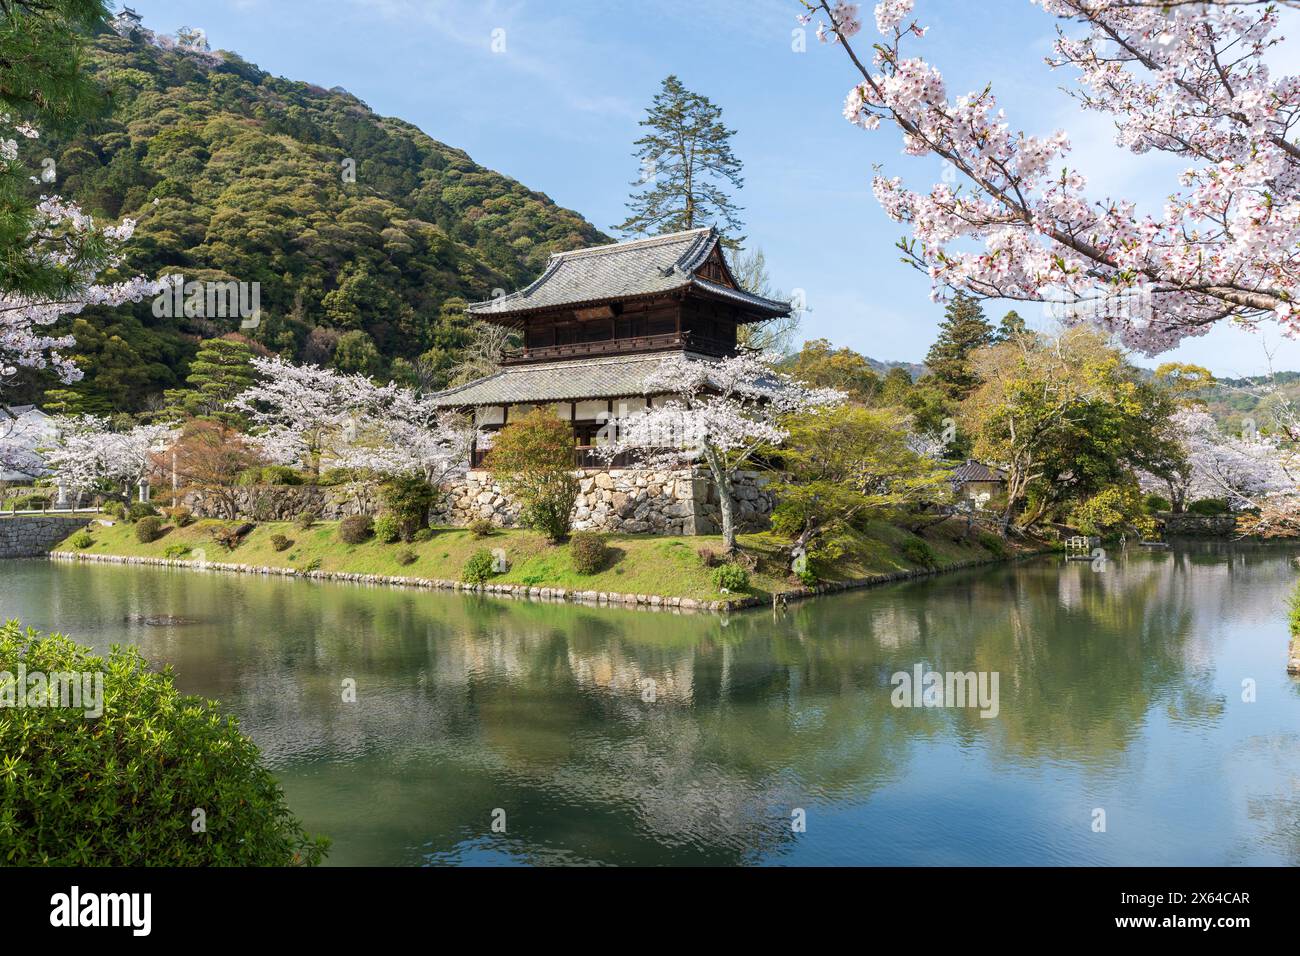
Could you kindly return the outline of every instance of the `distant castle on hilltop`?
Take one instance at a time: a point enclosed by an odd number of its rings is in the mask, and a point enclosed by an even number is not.
[[[174,37],[156,34],[144,27],[141,15],[132,8],[124,5],[121,11],[108,21],[109,25],[118,35],[131,40],[142,40],[166,50],[178,50],[199,55],[204,59],[214,62],[219,62],[220,58],[212,54],[205,30],[201,28],[185,26],[180,27]]]

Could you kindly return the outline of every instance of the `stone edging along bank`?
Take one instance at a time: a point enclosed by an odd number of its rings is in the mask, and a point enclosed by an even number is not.
[[[764,599],[754,596],[722,601],[708,601],[672,596],[636,594],[490,583],[479,585],[447,580],[344,572],[302,571],[291,568],[215,562],[200,563],[173,559],[51,551],[48,556],[53,561],[153,566],[193,570],[210,570],[236,573],[463,592],[521,599],[656,610],[728,612],[767,605]],[[1002,558],[980,559],[953,563],[933,570],[902,571],[846,581],[792,589],[778,594],[777,598],[785,602],[912,579],[934,576],[942,573],[1015,560],[1050,553],[1050,548]]]

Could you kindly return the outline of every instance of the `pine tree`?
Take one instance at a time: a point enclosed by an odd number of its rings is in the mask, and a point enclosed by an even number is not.
[[[1027,328],[1024,319],[1014,310],[1010,310],[1001,320],[998,327],[992,335],[992,343],[997,344],[1015,340],[1027,332]]]
[[[970,354],[977,349],[991,344],[993,340],[993,327],[986,319],[978,300],[959,291],[947,306],[937,339],[928,352],[925,361],[932,383],[940,388],[948,399],[958,402],[965,397],[980,383],[970,364]]]
[[[163,417],[175,419],[188,417],[205,418],[229,425],[245,424],[243,416],[226,410],[227,403],[253,384],[255,377],[251,366],[252,350],[246,342],[239,339],[204,339],[190,366],[186,381],[192,388],[183,390],[169,390],[163,395],[167,406]]]
[[[735,133],[721,122],[721,109],[705,97],[687,90],[674,74],[665,79],[640,125],[649,130],[636,141],[634,154],[641,162],[641,177],[630,185],[642,189],[629,195],[629,217],[615,229],[629,234],[654,235],[685,230],[712,223],[725,235],[726,246],[735,249],[745,237],[736,235],[743,227],[739,217],[740,208],[733,203],[725,187],[743,188],[742,164],[732,153],[730,139]]]

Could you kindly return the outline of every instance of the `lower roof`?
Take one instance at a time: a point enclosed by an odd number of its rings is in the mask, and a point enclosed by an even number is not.
[[[566,360],[505,367],[493,374],[442,392],[434,397],[434,403],[444,407],[462,407],[510,404],[531,404],[640,396],[646,394],[645,381],[660,365],[666,356],[662,353],[652,353]],[[690,353],[675,353],[691,359],[703,358]]]

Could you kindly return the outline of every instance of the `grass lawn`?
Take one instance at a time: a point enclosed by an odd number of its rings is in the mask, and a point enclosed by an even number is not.
[[[436,529],[431,541],[387,544],[374,540],[351,546],[340,541],[337,522],[319,522],[306,531],[289,522],[259,523],[234,550],[227,550],[211,538],[213,528],[233,523],[203,519],[183,528],[167,526],[161,539],[145,544],[135,538],[134,526],[121,520],[108,527],[94,522],[88,529],[93,543],[87,548],[75,548],[73,534],[54,549],[91,554],[196,560],[195,550],[202,549],[210,562],[307,569],[314,560],[321,571],[460,580],[467,559],[478,550],[505,549],[510,570],[490,579],[492,583],[682,597],[713,601],[726,598],[712,583],[712,571],[705,567],[697,551],[707,548],[720,553],[722,540],[719,536],[669,537],[614,535],[607,537],[613,558],[602,572],[586,576],[574,570],[567,545],[551,545],[539,534],[525,530],[499,530],[482,539],[461,528]],[[839,581],[920,568],[916,550],[922,540],[940,566],[998,556],[995,549],[964,536],[964,525],[950,522],[932,527],[921,536],[887,523],[874,524],[851,540],[849,550],[826,580]],[[740,536],[740,547],[758,558],[747,593],[764,597],[799,585],[786,569],[788,543],[770,533]],[[284,551],[276,551],[271,540],[281,534],[292,543]],[[418,557],[412,564],[400,564],[397,556],[408,549]],[[176,554],[176,548],[190,548],[189,553]]]

